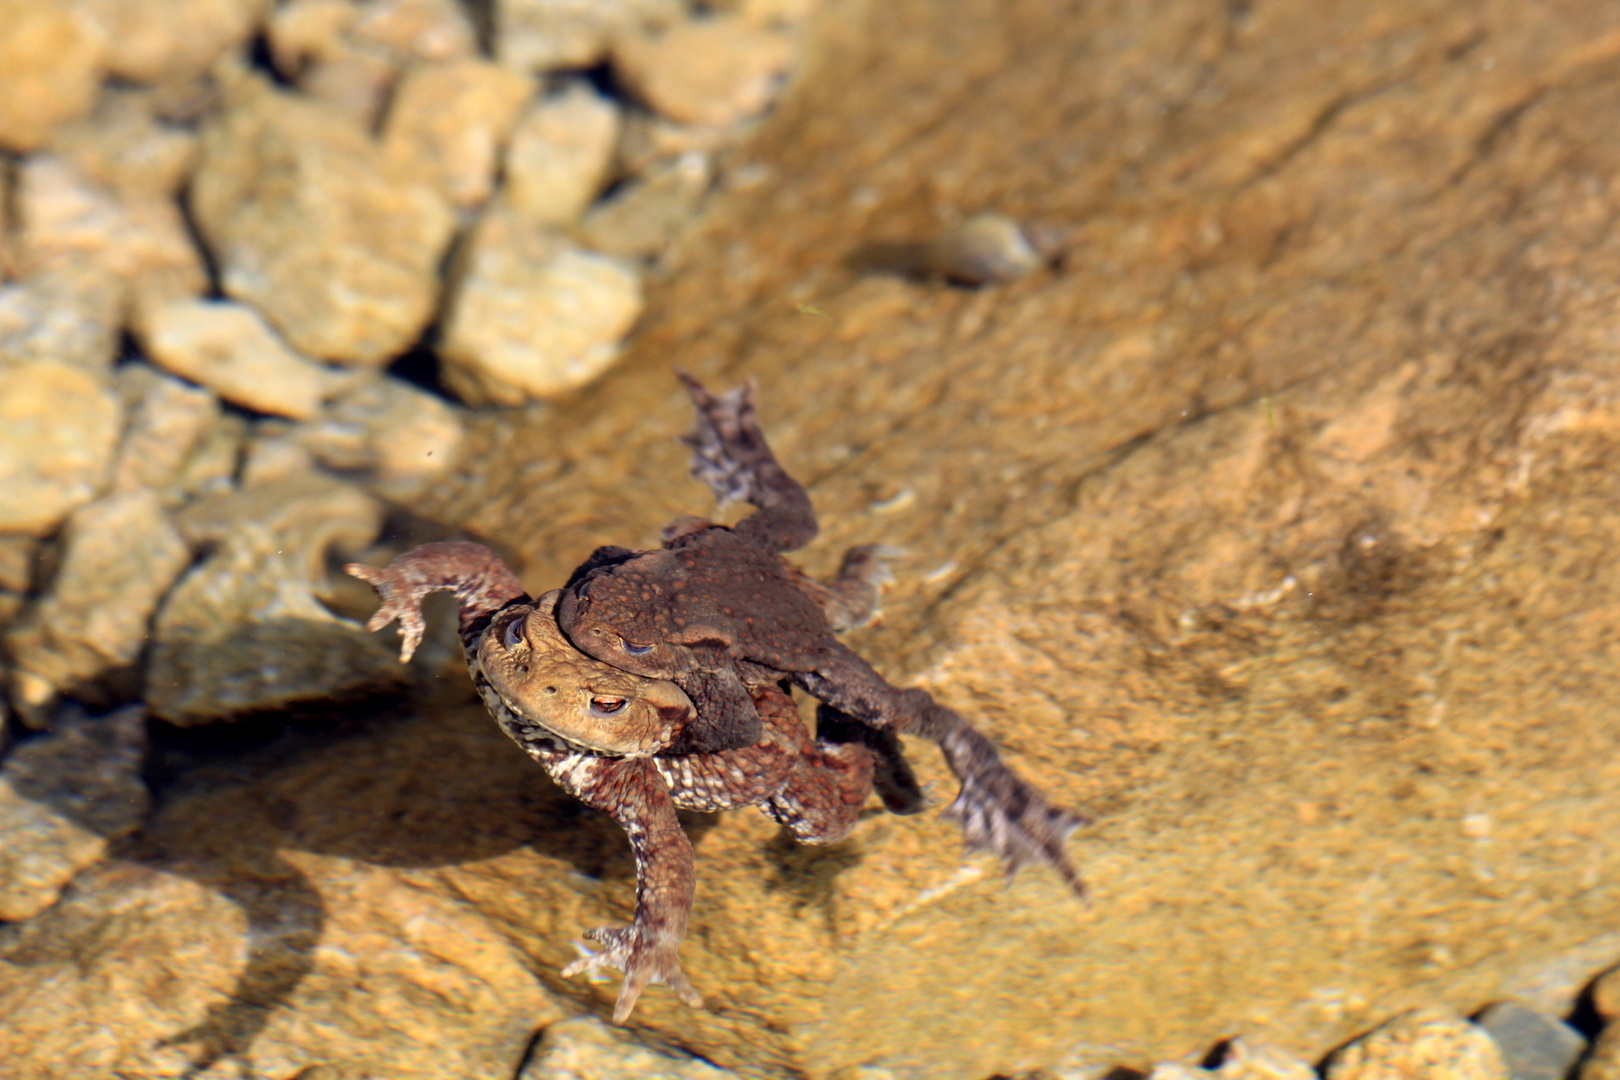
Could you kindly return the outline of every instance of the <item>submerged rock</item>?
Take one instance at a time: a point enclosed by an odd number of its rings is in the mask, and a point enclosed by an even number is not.
[[[620,111],[613,101],[578,83],[571,83],[564,91],[534,103],[514,131],[505,161],[504,200],[515,215],[539,225],[567,225],[574,221],[594,199],[608,180],[620,124]]]
[[[155,715],[181,727],[232,719],[247,713],[313,706],[332,708],[348,701],[399,692],[412,677],[386,644],[324,607],[317,597],[327,592],[326,556],[329,548],[355,553],[372,543],[381,525],[381,509],[374,499],[349,485],[314,475],[299,475],[245,487],[239,492],[194,503],[180,515],[179,524],[188,541],[212,552],[170,590],[155,623],[144,698]]]
[[[46,142],[54,125],[89,113],[100,84],[106,48],[105,36],[95,21],[75,5],[48,0],[0,0],[0,25],[6,28],[0,36],[0,147],[25,154]]]
[[[731,17],[714,17],[681,23],[659,34],[625,34],[616,39],[613,52],[614,71],[631,92],[650,108],[678,124],[724,126],[762,112],[776,94],[777,85],[793,61],[793,44],[787,36]]]
[[[533,79],[482,59],[472,57],[432,64],[418,64],[407,70],[394,92],[383,134],[383,150],[393,171],[432,182],[449,203],[464,210],[481,206],[492,192],[500,152],[518,119],[519,112],[535,90]]]
[[[1325,1070],[1326,1080],[1507,1080],[1509,1073],[1497,1045],[1483,1030],[1465,1020],[1436,1010],[1413,1010],[1391,1020],[1334,1053]]]
[[[69,365],[44,360],[7,366],[0,363],[0,531],[46,535],[72,510],[90,501],[106,482],[120,431],[120,409],[116,396],[92,375]]]
[[[98,718],[75,711],[62,716],[50,732],[36,737],[15,748],[0,767],[0,834],[7,838],[0,848],[0,921],[28,920],[53,905],[74,875],[101,859],[109,843],[138,829],[149,811],[150,797],[140,777],[146,749],[145,712],[140,707],[128,707]]]

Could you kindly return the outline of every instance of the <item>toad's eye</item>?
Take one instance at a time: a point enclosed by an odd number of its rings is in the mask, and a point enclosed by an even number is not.
[[[609,716],[617,713],[625,707],[627,699],[615,697],[597,697],[590,700],[590,711],[593,715],[602,716]]]
[[[650,645],[637,645],[627,642],[623,642],[622,647],[626,653],[633,655],[644,655],[650,652],[654,646]]]
[[[503,644],[510,649],[520,643],[522,639],[525,617],[517,617],[507,624],[503,636]]]

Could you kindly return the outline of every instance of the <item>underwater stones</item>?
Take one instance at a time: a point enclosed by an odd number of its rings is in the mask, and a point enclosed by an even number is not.
[[[575,82],[560,93],[535,101],[513,132],[505,161],[504,200],[514,214],[534,224],[566,225],[577,219],[605,185],[611,168],[620,126],[620,111],[614,102]]]
[[[6,29],[0,36],[0,147],[19,152],[33,151],[46,141],[54,125],[89,112],[100,84],[106,39],[99,26],[75,5],[51,0],[0,0],[0,25]]]
[[[474,208],[486,202],[493,187],[498,157],[524,104],[535,89],[531,78],[482,59],[471,57],[430,64],[418,64],[408,69],[395,89],[383,135],[383,151],[394,171],[431,181],[447,201],[459,208]]]
[[[682,124],[723,126],[762,112],[774,95],[776,84],[793,61],[792,41],[776,31],[760,28],[735,17],[715,17],[680,23],[661,33],[624,35],[615,41],[613,56],[614,70],[636,97],[660,115]]]
[[[49,361],[33,361],[0,367],[0,531],[45,535],[73,509],[90,501],[105,482],[119,436],[120,410],[116,396],[91,374],[66,364]]]
[[[1414,1010],[1399,1015],[1336,1051],[1327,1063],[1325,1080],[1508,1080],[1508,1071],[1498,1046],[1485,1031],[1466,1020],[1435,1010]]]

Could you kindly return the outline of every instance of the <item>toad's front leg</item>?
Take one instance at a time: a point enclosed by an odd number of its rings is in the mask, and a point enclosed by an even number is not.
[[[624,1023],[648,983],[668,985],[684,1003],[701,1008],[702,999],[679,966],[678,949],[686,930],[695,891],[695,861],[692,847],[679,822],[672,797],[649,758],[623,759],[568,753],[545,763],[557,784],[588,805],[610,815],[627,833],[637,862],[637,909],[631,926],[596,928],[586,935],[606,947],[563,968],[565,977],[607,966],[624,972],[625,980],[614,1010],[614,1023]]]
[[[471,658],[476,652],[478,639],[493,614],[514,601],[527,598],[524,589],[511,569],[491,549],[473,542],[454,541],[425,544],[400,554],[384,570],[356,563],[345,565],[346,572],[374,586],[383,602],[366,626],[373,633],[397,619],[400,625],[402,663],[409,660],[421,642],[425,628],[421,603],[428,594],[451,590],[457,598],[461,639]]]

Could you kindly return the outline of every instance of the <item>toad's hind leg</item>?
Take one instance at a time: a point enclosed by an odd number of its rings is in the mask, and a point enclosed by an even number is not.
[[[808,494],[777,462],[758,424],[754,386],[751,381],[717,397],[687,372],[677,372],[694,402],[697,414],[694,430],[683,440],[694,450],[692,473],[711,487],[721,507],[735,501],[747,501],[759,509],[732,528],[736,533],[765,548],[781,552],[801,548],[817,535],[818,526]]]
[[[822,610],[833,632],[838,633],[867,624],[878,615],[882,585],[894,581],[888,563],[901,554],[901,549],[881,544],[871,544],[851,548],[845,554],[839,574],[830,581],[821,581],[811,577],[784,558],[782,563],[789,576],[799,588],[813,599]]]
[[[996,853],[1010,873],[1031,862],[1051,865],[1076,892],[1084,895],[1084,886],[1063,848],[1068,835],[1085,822],[1081,816],[1048,803],[1039,791],[1004,765],[991,742],[958,714],[940,704],[920,688],[901,690],[887,683],[870,665],[835,639],[829,638],[816,671],[796,673],[794,680],[819,699],[865,723],[878,728],[927,738],[939,745],[951,770],[961,782],[961,790],[945,814],[960,823],[969,848]]]

